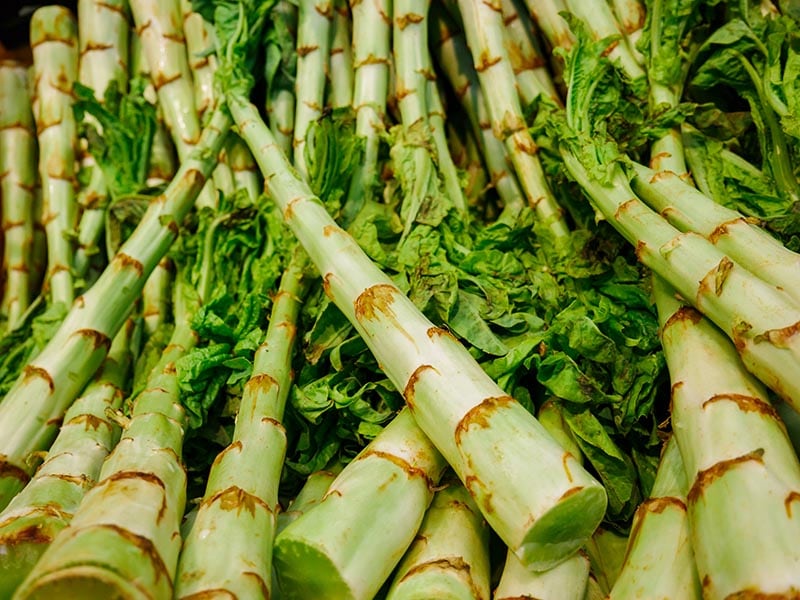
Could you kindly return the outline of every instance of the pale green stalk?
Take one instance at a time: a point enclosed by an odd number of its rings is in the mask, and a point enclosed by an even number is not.
[[[501,140],[494,135],[482,90],[462,31],[458,30],[445,11],[434,9],[435,23],[432,34],[438,65],[442,69],[468,117],[475,137],[480,141],[482,155],[491,178],[491,182],[503,202],[507,214],[518,214],[524,205],[525,199],[515,174],[510,170],[510,159],[505,146]]]
[[[548,185],[537,155],[538,149],[526,125],[516,89],[514,74],[505,47],[502,9],[499,0],[484,2],[480,0],[459,0],[467,40],[490,114],[494,135],[503,140],[529,205],[534,211],[539,222],[548,228],[554,244],[561,245],[568,241],[569,229],[564,218],[564,211],[558,204]]]
[[[574,435],[565,420],[563,414],[563,408],[553,400],[551,399],[542,404],[537,413],[537,419],[547,430],[550,434],[565,450],[569,452],[579,461],[583,464],[583,455],[575,439]]]
[[[296,101],[294,87],[282,77],[278,77],[267,90],[266,107],[269,125],[283,152],[290,156],[292,155],[295,118],[295,107]],[[275,19],[281,19],[287,23],[290,30],[294,32],[296,39],[296,33],[298,18],[298,6],[289,0],[278,0],[273,10]]]
[[[0,305],[0,319],[4,320],[0,330],[10,330],[16,328],[29,306],[33,295],[31,278],[33,243],[35,190],[37,178],[36,159],[37,147],[34,121],[28,87],[28,69],[17,62],[0,61],[0,190],[2,222],[2,230],[4,235],[3,274],[5,278],[5,288]]]
[[[637,599],[646,597],[692,599],[700,600],[703,596],[690,539],[690,526],[686,505],[686,497],[689,485],[677,441],[674,435],[665,445],[650,497],[639,506],[634,516],[625,559],[622,569],[609,595],[609,600]]]
[[[327,77],[331,43],[331,35],[334,9],[331,0],[299,0],[298,30],[297,39],[297,69],[295,93],[296,99],[293,140],[293,158],[295,167],[304,178],[308,173],[304,154],[307,133],[310,126],[321,117],[324,104],[324,94]]]
[[[328,102],[332,108],[341,108],[351,106],[354,92],[354,71],[352,41],[352,22],[349,9],[346,0],[334,0],[333,8],[332,37],[330,52],[328,71],[330,79],[329,83]]]
[[[140,37],[150,70],[151,77],[165,121],[175,146],[180,162],[184,161],[200,140],[201,128],[194,99],[193,81],[187,53],[185,37],[182,26],[183,22],[179,0],[129,0],[138,36]],[[197,199],[198,206],[216,206],[216,196],[213,186],[208,184]]]
[[[569,12],[582,21],[595,40],[616,36],[621,38],[609,47],[607,55],[610,61],[615,64],[630,82],[643,81],[646,77],[645,72],[639,60],[632,52],[627,40],[620,28],[609,5],[606,0],[565,0],[565,4]]]
[[[74,251],[71,235],[77,226],[78,208],[76,197],[76,168],[77,131],[72,107],[73,103],[72,88],[78,73],[78,48],[77,25],[74,17],[68,9],[60,6],[47,6],[39,9],[33,14],[30,25],[30,42],[33,53],[33,74],[36,90],[33,106],[39,145],[39,173],[42,183],[42,216],[47,238],[47,273],[46,282],[52,303],[62,303],[67,307],[71,306],[75,296],[72,268]]]
[[[156,266],[146,281],[141,293],[141,311],[145,336],[150,337],[168,321],[170,310],[172,285],[174,274],[174,265],[171,259],[163,258]]]
[[[228,144],[228,149],[227,154],[230,167],[232,171],[236,190],[246,190],[254,203],[261,195],[263,188],[263,183],[260,176],[256,162],[245,142],[237,135],[232,135]]]
[[[180,6],[188,60],[188,65],[191,72],[194,90],[194,103],[200,124],[203,124],[210,115],[215,105],[214,78],[214,72],[216,68],[216,57],[213,53],[215,45],[210,25],[203,19],[201,15],[193,11],[191,0],[180,0]]]
[[[547,571],[537,573],[525,568],[512,552],[508,552],[502,574],[493,596],[493,600],[518,600],[527,599],[550,600],[585,600],[589,575],[590,564],[586,555],[580,552],[553,568]]]
[[[705,237],[721,251],[766,282],[783,290],[796,301],[800,303],[800,255],[789,250],[779,241],[750,220],[736,211],[718,204],[670,170],[657,172],[634,162],[635,176],[632,187],[650,207],[657,211],[682,232],[692,231]]]
[[[590,572],[594,581],[603,593],[604,597],[609,593],[621,571],[625,556],[628,540],[627,536],[605,528],[599,527],[587,542],[584,548],[590,562]]]
[[[370,599],[374,597],[412,542],[434,495],[434,490],[446,466],[444,459],[417,426],[409,410],[403,410],[335,479],[321,501],[287,526],[275,540],[273,561],[282,598]]]
[[[265,340],[256,352],[252,374],[244,388],[231,444],[217,456],[211,468],[204,497],[190,530],[184,541],[176,578],[175,598],[195,598],[204,594],[208,596],[242,598],[270,597],[272,549],[278,507],[278,489],[286,451],[286,433],[282,422],[286,401],[292,381],[292,361],[297,319],[307,283],[305,255],[296,252],[283,275],[273,305]],[[225,547],[225,561],[219,561],[219,549]]]
[[[564,0],[524,0],[529,12],[551,49],[562,48],[568,51],[575,44],[575,38],[568,25],[560,13],[568,11]]]
[[[58,422],[105,357],[111,339],[121,328],[134,302],[138,299],[146,279],[167,252],[177,235],[178,225],[189,212],[216,163],[216,158],[230,125],[230,118],[226,112],[216,111],[195,152],[183,162],[177,174],[163,194],[153,199],[138,226],[117,253],[92,287],[76,301],[56,333],[40,354],[25,367],[22,375],[0,405],[0,507],[5,507],[13,496],[27,481],[34,466],[27,460],[30,454],[47,448],[56,434]]]
[[[378,186],[379,167],[378,162],[380,135],[385,129],[385,125],[391,55],[391,30],[392,0],[353,0],[351,4],[353,27],[353,66],[354,76],[352,105],[356,115],[356,134],[364,139],[364,155],[362,163],[356,166],[351,180],[345,217],[351,219],[367,199],[379,195]]]
[[[253,105],[231,95],[228,102],[240,133],[250,147],[270,187],[271,196],[324,279],[326,292],[361,335],[396,388],[401,391],[419,426],[434,443],[472,493],[489,524],[521,559],[534,568],[545,569],[556,564],[576,550],[602,520],[607,501],[604,489],[573,459],[517,401],[507,395],[484,373],[466,349],[448,331],[435,327],[367,256],[351,236],[336,225],[319,200],[293,170]]]
[[[194,102],[200,127],[204,126],[211,115],[216,104],[216,95],[214,85],[215,72],[217,68],[217,59],[214,52],[216,45],[214,37],[213,26],[206,22],[201,15],[193,11],[191,0],[179,0],[185,38],[187,56],[194,92]],[[213,175],[214,184],[217,190],[226,196],[234,192],[235,186],[233,173],[228,163],[226,148],[223,148]]]
[[[562,104],[547,68],[547,62],[542,53],[535,36],[535,27],[530,16],[523,8],[521,0],[501,0],[503,20],[506,28],[504,39],[507,53],[515,75],[520,98],[525,105],[529,106],[540,96],[549,98],[557,104]]]
[[[596,578],[590,571],[586,592],[585,600],[606,600],[607,595],[602,589]]]
[[[175,362],[196,344],[196,336],[190,325],[192,313],[199,304],[197,297],[179,286],[175,301],[175,330],[157,366],[151,371],[145,390],[137,397],[119,442],[104,463],[97,483],[86,495],[67,529],[57,536],[17,591],[14,600],[61,598],[121,598],[167,600],[173,598],[173,586],[181,543],[179,528],[185,505],[186,475],[181,459],[184,432],[187,426],[185,411],[181,404]]]
[[[93,90],[98,101],[103,102],[106,89],[113,81],[122,93],[127,89],[128,75],[130,29],[127,0],[79,0],[78,5],[78,34],[80,53],[78,81]],[[82,209],[78,230],[78,237],[74,260],[75,275],[82,278],[87,272],[93,255],[97,255],[99,242],[105,223],[106,208],[109,200],[108,189],[104,175],[85,145],[81,149],[81,168],[90,170],[89,184],[78,192],[78,202]],[[87,115],[86,121],[103,133],[98,122]]]
[[[109,412],[118,410],[121,406],[132,359],[130,346],[135,326],[134,321],[129,319],[114,339],[108,354],[96,377],[65,414],[63,425],[44,462],[23,491],[18,494],[0,515],[0,555],[4,556],[0,564],[0,598],[10,598],[52,541],[70,522],[85,494],[97,481],[103,462],[119,439],[119,427],[109,416]]]
[[[643,64],[644,61],[637,49],[636,45],[641,36],[645,24],[646,14],[645,4],[639,0],[608,0],[623,34],[627,38],[629,47],[634,56],[639,63]]]
[[[424,600],[432,598],[445,598],[455,600],[490,600],[489,529],[474,501],[460,482],[456,480],[446,482],[444,489],[437,491],[413,542],[404,556],[398,567],[386,596],[386,600]]]
[[[469,207],[479,212],[482,218],[489,219],[494,207],[491,203],[487,202],[486,193],[492,183],[484,166],[484,160],[482,151],[473,135],[470,128],[464,128],[460,118],[446,120],[444,124],[446,131],[448,149],[454,165],[460,171],[463,181],[463,193]]]
[[[158,186],[169,182],[174,176],[177,170],[175,149],[169,134],[169,130],[164,121],[163,111],[158,101],[157,93],[153,84],[149,66],[141,39],[134,33],[131,37],[131,71],[135,76],[142,77],[149,82],[144,91],[144,98],[156,108],[157,124],[151,147],[147,178],[146,182],[148,186]]]
[[[800,535],[800,511],[794,509],[800,494],[800,464],[784,428],[762,385],[744,370],[734,347],[718,329],[677,298],[674,291],[656,279],[653,286],[662,288],[656,296],[663,344],[672,383],[672,424],[690,485],[687,495],[692,541],[704,598],[757,597],[796,597],[800,592],[800,553],[796,541]],[[742,508],[746,506],[747,514],[743,519]]]

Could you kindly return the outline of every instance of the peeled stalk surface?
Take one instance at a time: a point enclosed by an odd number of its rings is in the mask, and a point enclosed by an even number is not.
[[[26,487],[17,495],[0,515],[0,555],[4,556],[0,564],[0,598],[10,598],[15,589],[19,586],[52,541],[70,522],[85,494],[97,481],[103,462],[119,439],[119,427],[107,414],[121,407],[132,358],[129,346],[134,330],[134,322],[129,320],[114,339],[110,351],[96,377],[65,414],[64,423],[44,462]]]
[[[78,74],[78,34],[76,20],[69,10],[60,6],[47,6],[39,9],[32,15],[30,26],[30,43],[33,53],[33,76],[35,88],[35,100],[33,105],[39,148],[39,173],[42,184],[42,216],[47,238],[47,282],[51,303],[62,303],[67,307],[71,306],[75,296],[72,267],[74,251],[71,235],[77,226],[78,208],[76,197],[77,186],[75,164],[77,149],[77,130],[72,108],[73,102],[72,88]]]
[[[78,33],[80,53],[78,81],[93,90],[97,100],[102,102],[107,88],[112,82],[116,83],[120,92],[127,90],[128,76],[130,27],[127,2],[123,0],[80,0],[78,4]],[[81,168],[90,170],[90,181],[78,194],[78,203],[83,208],[78,229],[78,245],[75,253],[74,264],[76,276],[84,276],[88,270],[92,255],[98,253],[98,243],[102,234],[106,209],[109,198],[105,176],[86,147],[81,147]],[[99,124],[87,114],[87,121],[100,130]]]
[[[516,600],[530,598],[541,600],[584,600],[586,596],[590,565],[588,557],[580,551],[570,558],[549,570],[541,572],[534,572],[524,567],[512,552],[508,552],[501,577],[493,596],[493,600]]]
[[[414,540],[399,565],[386,596],[386,600],[423,600],[431,598],[439,598],[471,600],[490,600],[489,529],[473,500],[461,483],[456,480],[445,483],[446,487],[436,493]]]
[[[5,320],[0,329],[14,329],[30,305],[33,294],[31,278],[33,243],[35,190],[37,179],[37,145],[35,128],[29,92],[28,70],[24,65],[10,61],[0,61],[0,195],[3,233],[5,242],[2,262],[5,279],[5,288],[0,305],[0,319]]]
[[[699,599],[703,597],[691,543],[690,525],[686,505],[686,496],[689,486],[676,438],[672,436],[667,443],[662,455],[655,481],[650,497],[638,507],[634,518],[625,559],[622,569],[609,595],[609,600],[637,599],[649,596],[661,598]]]
[[[175,362],[195,345],[197,339],[189,324],[196,302],[178,290],[176,294],[176,325],[169,344],[149,376],[146,389],[137,397],[119,442],[103,464],[98,483],[88,492],[67,528],[55,539],[17,591],[15,600],[43,599],[57,597],[88,598],[125,598],[167,600],[173,598],[173,586],[181,544],[180,527],[186,500],[186,475],[181,459],[184,431],[187,426],[185,410],[181,404]]]
[[[690,484],[687,497],[693,545],[704,598],[727,598],[745,594],[757,594],[796,597],[800,592],[800,553],[795,542],[800,532],[800,512],[792,509],[800,496],[800,464],[785,430],[762,385],[744,370],[733,345],[719,330],[676,297],[675,292],[658,279],[653,282],[664,289],[656,295],[663,344],[672,383],[672,424]],[[740,511],[747,506],[747,519]]]
[[[514,73],[505,47],[502,9],[499,0],[484,2],[480,0],[459,0],[458,4],[462,15],[467,40],[488,106],[494,135],[504,142],[529,206],[533,208],[539,222],[547,226],[556,246],[566,242],[569,232],[563,210],[558,204],[546,181],[542,167],[537,155],[538,149],[526,125],[516,89]]]
[[[335,479],[321,501],[288,525],[276,538],[273,559],[282,599],[318,597],[367,600],[374,597],[412,542],[433,497],[433,492],[446,466],[444,459],[416,425],[409,411],[404,409]]]
[[[472,494],[490,525],[524,562],[539,570],[554,566],[578,548],[596,527],[604,514],[607,500],[603,487],[569,456],[519,403],[502,391],[481,369],[469,353],[448,331],[435,327],[369,258],[352,238],[335,224],[320,202],[293,170],[253,105],[231,95],[228,102],[240,133],[252,150],[280,210],[322,276],[327,293],[361,335],[396,388],[401,391],[418,424],[452,466]]]
[[[286,434],[282,421],[286,401],[292,381],[292,352],[296,335],[296,323],[307,281],[304,275],[307,259],[296,252],[285,272],[275,298],[265,339],[255,354],[252,376],[245,385],[231,444],[217,456],[211,468],[205,494],[189,533],[185,536],[176,578],[176,598],[192,598],[202,594],[243,598],[270,597],[272,549],[278,507],[278,488],[286,450]],[[226,561],[219,561],[219,550],[226,548]]]
[[[331,43],[333,15],[333,0],[299,0],[298,30],[297,39],[297,70],[295,91],[296,103],[294,119],[293,152],[294,167],[304,176],[308,174],[304,154],[306,137],[311,124],[321,117],[324,104],[324,94],[327,77]]]
[[[178,223],[187,215],[216,162],[216,156],[224,141],[231,122],[227,112],[216,111],[197,149],[181,166],[177,174],[163,194],[153,199],[137,227],[94,284],[73,306],[56,333],[40,354],[25,367],[22,375],[0,405],[0,507],[4,507],[29,478],[31,467],[27,459],[30,453],[46,449],[56,434],[58,421],[100,365],[108,350],[111,338],[119,331],[149,275],[167,252],[178,233]]]

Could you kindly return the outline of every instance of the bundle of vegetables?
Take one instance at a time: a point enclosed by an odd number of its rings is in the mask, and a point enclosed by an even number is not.
[[[792,597],[799,595],[800,462],[779,415],[799,409],[797,251],[797,12],[790,3],[687,0],[351,0],[224,0],[107,2],[80,0],[76,17],[61,7],[42,7],[30,21],[34,66],[0,63],[0,152],[3,228],[0,390],[0,598],[85,597],[487,598]]]

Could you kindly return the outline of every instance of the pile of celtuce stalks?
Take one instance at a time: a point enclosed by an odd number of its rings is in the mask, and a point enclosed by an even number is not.
[[[516,599],[564,600],[800,598],[800,87],[800,9],[788,0],[78,0],[76,15],[63,6],[43,6],[30,15],[31,63],[0,60],[0,600],[101,598]]]

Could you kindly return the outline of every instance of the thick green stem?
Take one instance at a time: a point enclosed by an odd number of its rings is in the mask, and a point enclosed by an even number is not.
[[[154,199],[137,227],[93,286],[75,303],[55,335],[39,355],[24,368],[22,375],[0,405],[0,507],[4,507],[27,480],[33,467],[27,460],[30,454],[47,448],[55,435],[60,418],[101,363],[107,352],[111,338],[119,331],[134,303],[138,299],[146,279],[166,253],[177,235],[178,225],[190,210],[216,163],[216,158],[231,123],[227,111],[217,109],[196,150],[182,164],[176,176],[163,194]]]
[[[489,538],[489,529],[474,501],[461,483],[456,480],[445,483],[445,488],[437,491],[413,542],[404,556],[398,567],[386,596],[387,600],[414,600],[422,598],[471,598],[477,600],[486,600],[490,599]]]
[[[554,244],[560,246],[568,241],[569,229],[564,218],[564,211],[558,204],[546,181],[542,167],[537,155],[538,149],[526,126],[516,87],[514,73],[505,47],[502,9],[499,0],[488,2],[477,0],[459,0],[459,5],[464,22],[466,37],[488,106],[494,133],[505,145],[528,203],[534,210],[538,220],[549,229]]]
[[[180,288],[176,293],[176,326],[168,346],[148,378],[147,388],[137,398],[121,439],[103,465],[98,483],[89,491],[72,519],[71,526],[55,539],[18,590],[15,598],[22,600],[59,597],[148,598],[168,600],[173,597],[173,585],[181,543],[179,528],[185,505],[186,475],[181,459],[184,432],[187,425],[184,408],[181,404],[175,362],[196,344],[196,336],[189,324],[198,299]]]
[[[326,292],[362,336],[396,388],[402,392],[419,426],[443,454],[476,499],[487,521],[522,560],[535,568],[546,569],[567,557],[585,541],[604,515],[607,500],[603,488],[573,458],[565,452],[523,406],[505,393],[484,373],[466,349],[448,331],[435,327],[367,256],[351,236],[339,228],[290,165],[252,104],[235,97],[228,98],[235,121],[259,164],[273,198],[323,278]]]
[[[295,338],[296,323],[306,284],[306,257],[297,251],[284,274],[274,302],[265,341],[256,352],[252,375],[244,389],[231,445],[218,455],[211,468],[204,498],[184,543],[177,574],[175,597],[192,598],[204,594],[243,598],[270,597],[272,550],[278,504],[278,487],[286,449],[286,434],[281,420],[292,379],[291,361]],[[226,547],[226,561],[218,561],[220,547]]]
[[[127,2],[123,0],[81,0],[78,4],[78,28],[80,55],[78,81],[93,90],[98,101],[102,102],[107,88],[114,81],[121,92],[127,89],[130,29]],[[87,273],[92,258],[98,251],[98,245],[105,222],[105,214],[109,198],[104,175],[87,149],[82,147],[81,168],[90,170],[90,183],[78,192],[78,201],[83,210],[78,228],[78,244],[74,259],[75,276],[82,277]],[[99,124],[87,115],[87,121],[99,129]]]
[[[690,539],[690,526],[686,505],[686,496],[689,486],[676,438],[673,436],[667,443],[663,452],[650,498],[639,506],[634,518],[625,559],[622,569],[609,595],[609,600],[636,599],[646,597],[693,599],[700,600],[703,595]]]
[[[307,133],[311,124],[321,117],[324,104],[324,94],[327,77],[331,43],[331,33],[334,10],[332,0],[299,0],[298,32],[297,41],[297,71],[295,91],[296,101],[293,141],[293,158],[295,167],[304,176],[308,175],[304,153]]]
[[[0,324],[0,330],[10,330],[16,327],[30,305],[32,296],[31,267],[33,244],[35,188],[37,180],[36,165],[36,155],[37,149],[33,116],[28,88],[28,69],[19,63],[0,61],[0,190],[2,222],[5,244],[3,256],[3,271],[5,275],[5,289],[0,306],[0,319],[5,319],[5,324]]]
[[[286,527],[276,538],[274,552],[275,569],[283,598],[318,598],[367,600],[374,597],[412,542],[433,497],[433,492],[446,466],[443,458],[416,425],[410,411],[404,410],[337,476],[322,500]]]
[[[350,107],[353,99],[354,85],[354,74],[352,32],[352,21],[346,0],[334,0],[334,10],[331,34],[332,38],[328,69],[330,80],[329,85],[328,102],[332,108]]]
[[[743,367],[733,346],[722,333],[693,309],[677,299],[674,290],[655,278],[654,287],[661,288],[656,296],[663,343],[672,382],[672,424],[690,485],[687,496],[692,540],[704,598],[727,598],[751,594],[791,597],[800,593],[800,573],[795,567],[800,561],[796,540],[800,534],[800,512],[792,509],[800,494],[800,464],[777,413],[769,402],[767,392]],[[742,518],[742,506],[747,506],[748,518]]]
[[[586,554],[579,552],[550,570],[542,572],[534,572],[526,568],[512,552],[508,552],[500,581],[494,592],[493,600],[513,600],[528,599],[549,600],[585,600],[589,574],[590,564]]]
[[[114,339],[110,351],[96,377],[66,413],[59,433],[49,452],[46,460],[23,491],[18,494],[0,515],[0,553],[4,557],[0,564],[0,598],[9,598],[16,587],[20,585],[58,533],[68,525],[87,491],[96,483],[104,460],[117,443],[120,434],[118,425],[109,418],[109,412],[118,410],[122,403],[132,357],[129,347],[135,324],[129,319]]]
[[[74,299],[73,259],[74,249],[71,235],[77,226],[76,175],[75,166],[77,146],[77,133],[73,110],[72,88],[78,74],[78,41],[77,22],[68,9],[58,6],[49,6],[37,10],[31,20],[30,43],[33,50],[35,97],[33,106],[39,145],[39,172],[42,183],[42,220],[45,225],[47,240],[47,281],[51,302],[70,306]]]

